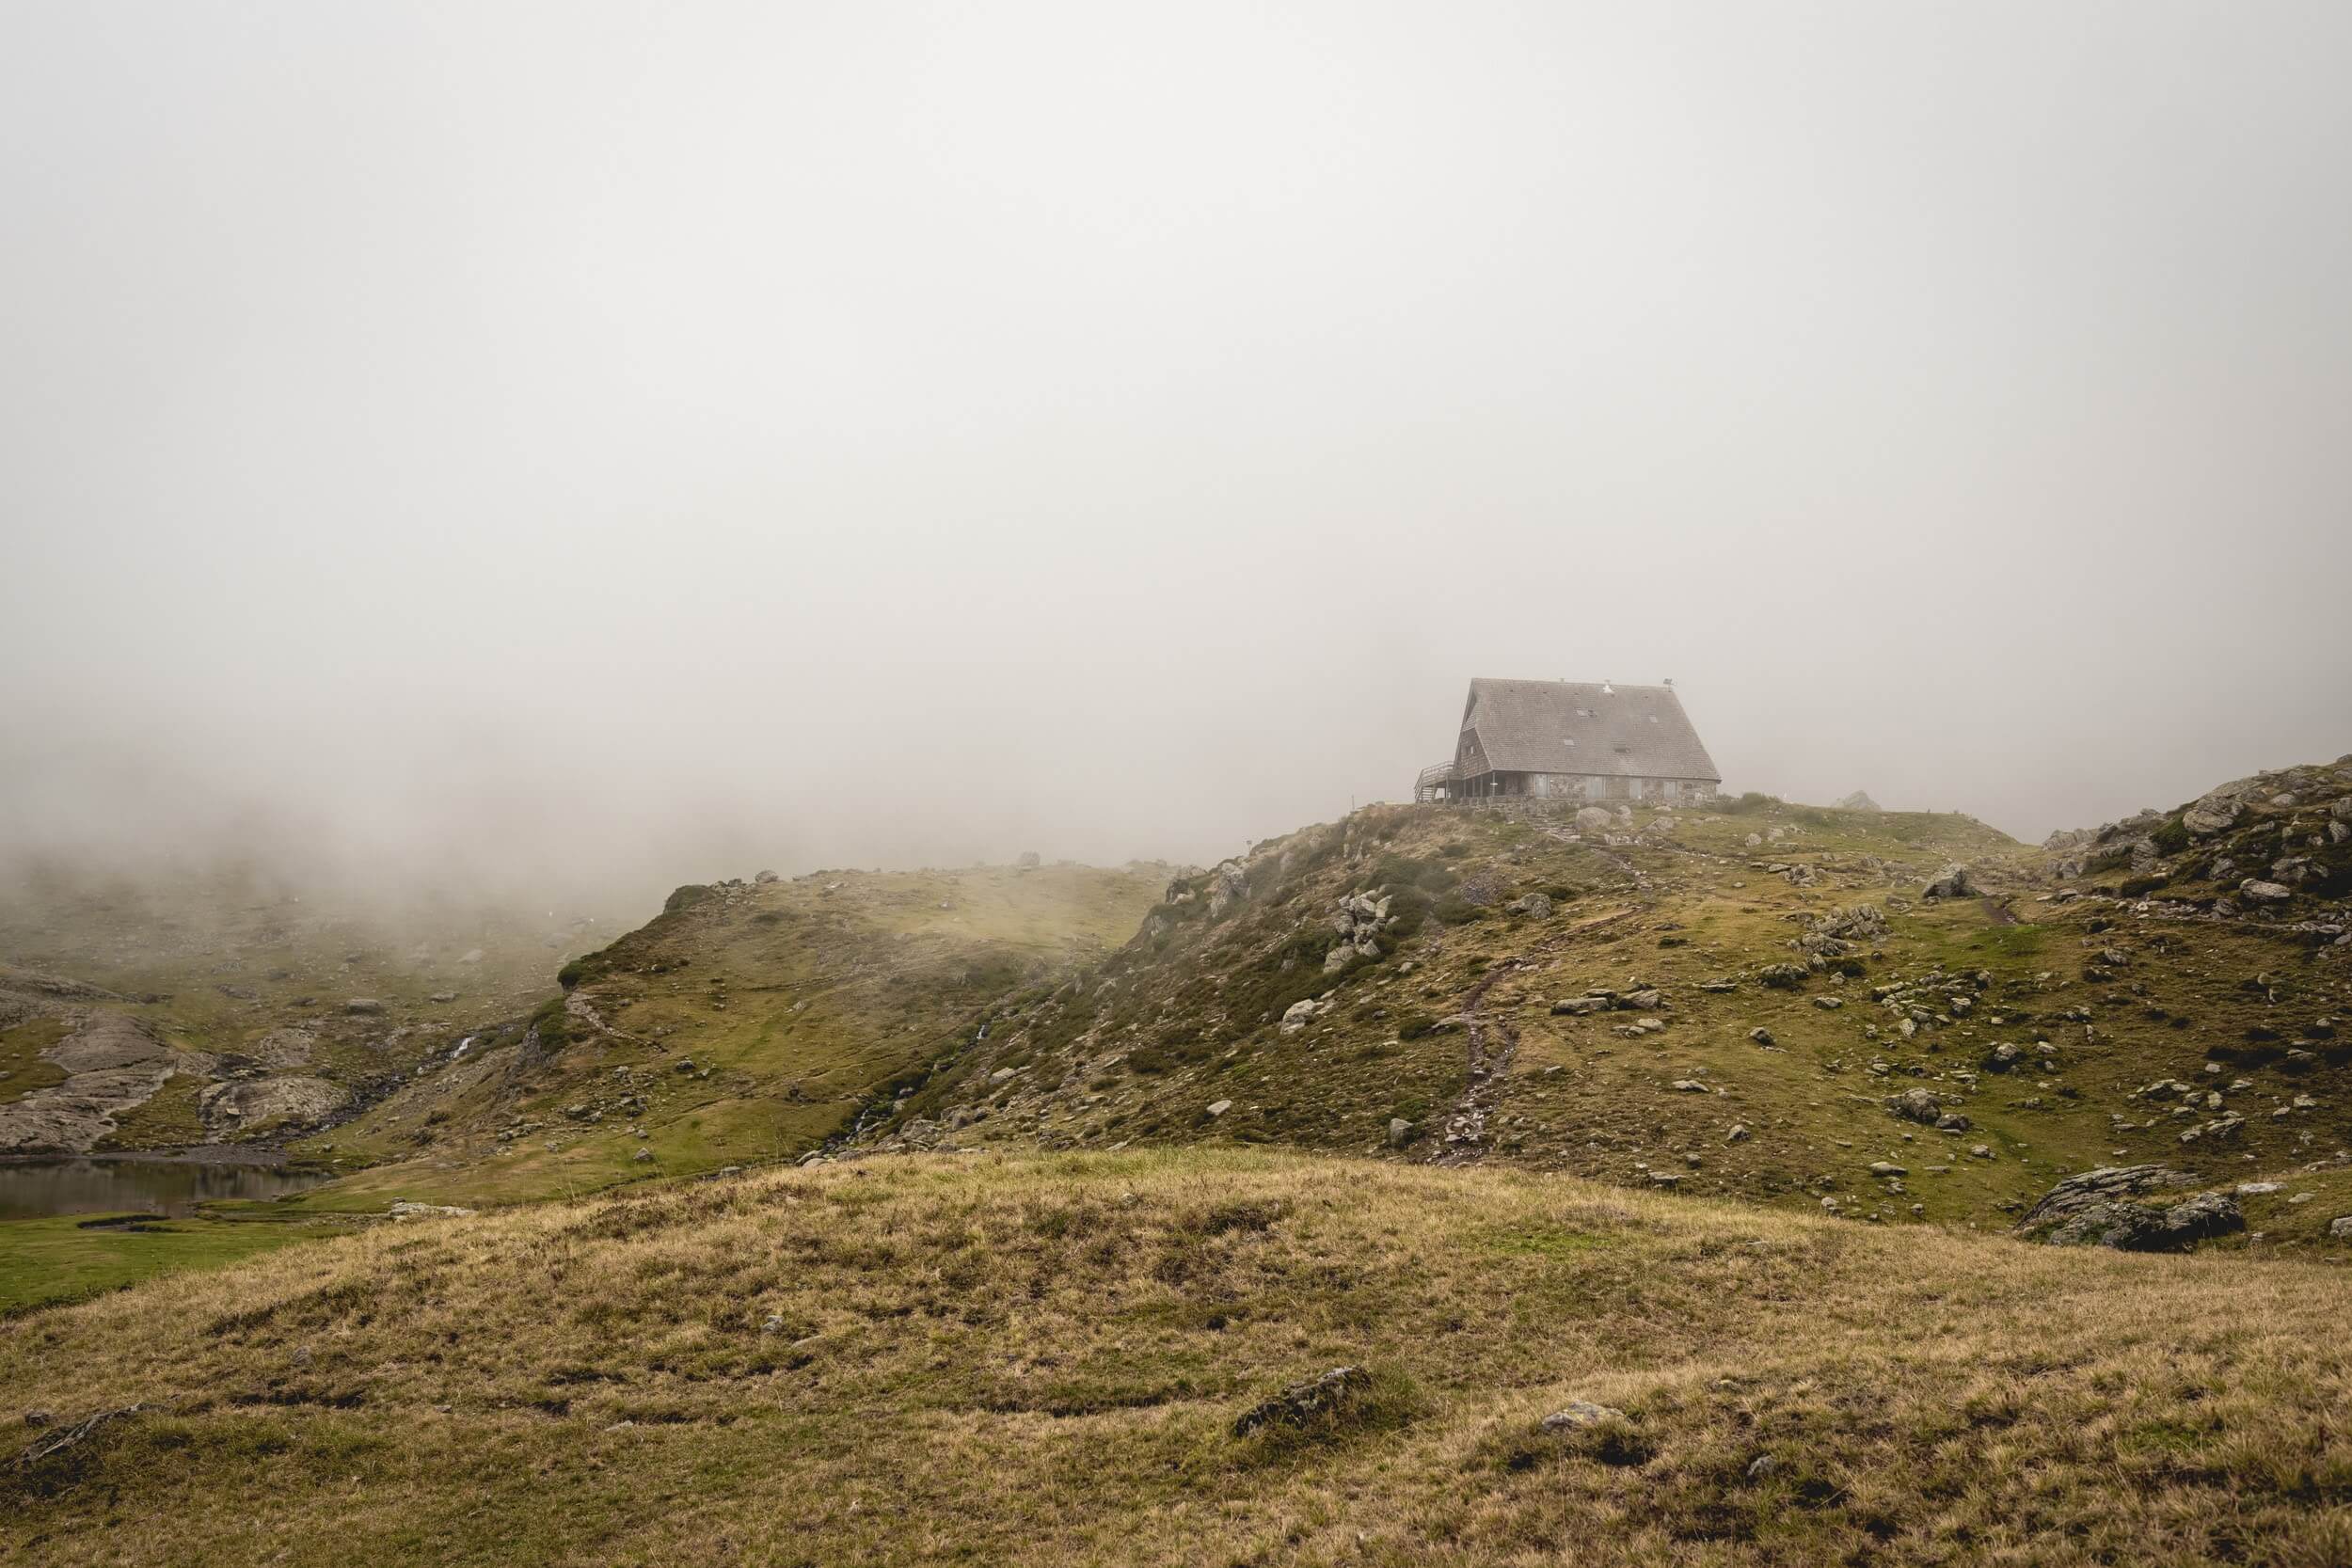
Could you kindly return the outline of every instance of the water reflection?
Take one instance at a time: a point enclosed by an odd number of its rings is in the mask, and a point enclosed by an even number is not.
[[[193,1213],[199,1204],[227,1199],[266,1199],[318,1184],[326,1178],[259,1166],[157,1160],[75,1159],[0,1164],[0,1220],[81,1213],[142,1212],[182,1216]]]

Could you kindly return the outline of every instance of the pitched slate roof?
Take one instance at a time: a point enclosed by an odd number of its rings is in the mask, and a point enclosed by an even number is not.
[[[1722,781],[1672,687],[1659,687],[1473,678],[1463,721],[1465,747],[1473,739],[1487,767],[1498,771],[1618,775],[1648,778]]]

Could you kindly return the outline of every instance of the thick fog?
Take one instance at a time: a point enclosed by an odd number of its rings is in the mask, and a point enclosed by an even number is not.
[[[186,857],[233,840],[400,875],[640,889],[757,869],[1049,857],[1200,860],[1409,788],[1416,768],[1449,756],[1472,675],[1676,682],[1730,788],[1970,812],[2024,837],[2180,800],[2229,776],[2352,752],[2352,8],[2340,4],[1897,5],[783,4],[345,6],[19,2],[0,29],[0,848]]]

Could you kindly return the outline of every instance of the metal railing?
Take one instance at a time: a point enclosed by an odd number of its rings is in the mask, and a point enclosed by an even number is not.
[[[1413,797],[1417,802],[1428,802],[1451,798],[1453,785],[1456,780],[1455,763],[1448,762],[1422,768],[1417,776]]]

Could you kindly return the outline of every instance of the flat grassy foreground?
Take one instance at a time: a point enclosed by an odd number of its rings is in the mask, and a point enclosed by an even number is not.
[[[323,1234],[321,1227],[204,1218],[163,1219],[75,1215],[0,1222],[0,1316],[82,1299],[181,1270],[215,1268]],[[13,1419],[13,1412],[0,1411],[0,1419]]]
[[[1076,1156],[943,1156],[762,1172],[479,1217],[397,1224],[0,1323],[0,1415],[51,1411],[61,1424],[135,1402],[151,1405],[40,1464],[0,1460],[0,1560],[26,1562],[1171,1563],[2342,1563],[2352,1560],[2352,1277],[2316,1264],[2055,1251],[1929,1227],[1884,1229],[1495,1168],[1443,1169],[1263,1151],[1197,1149]],[[1284,1386],[1345,1363],[1368,1369],[1369,1392],[1327,1423],[1232,1436],[1236,1417]],[[1541,1418],[1579,1399],[1624,1412],[1581,1433],[1545,1433]]]

